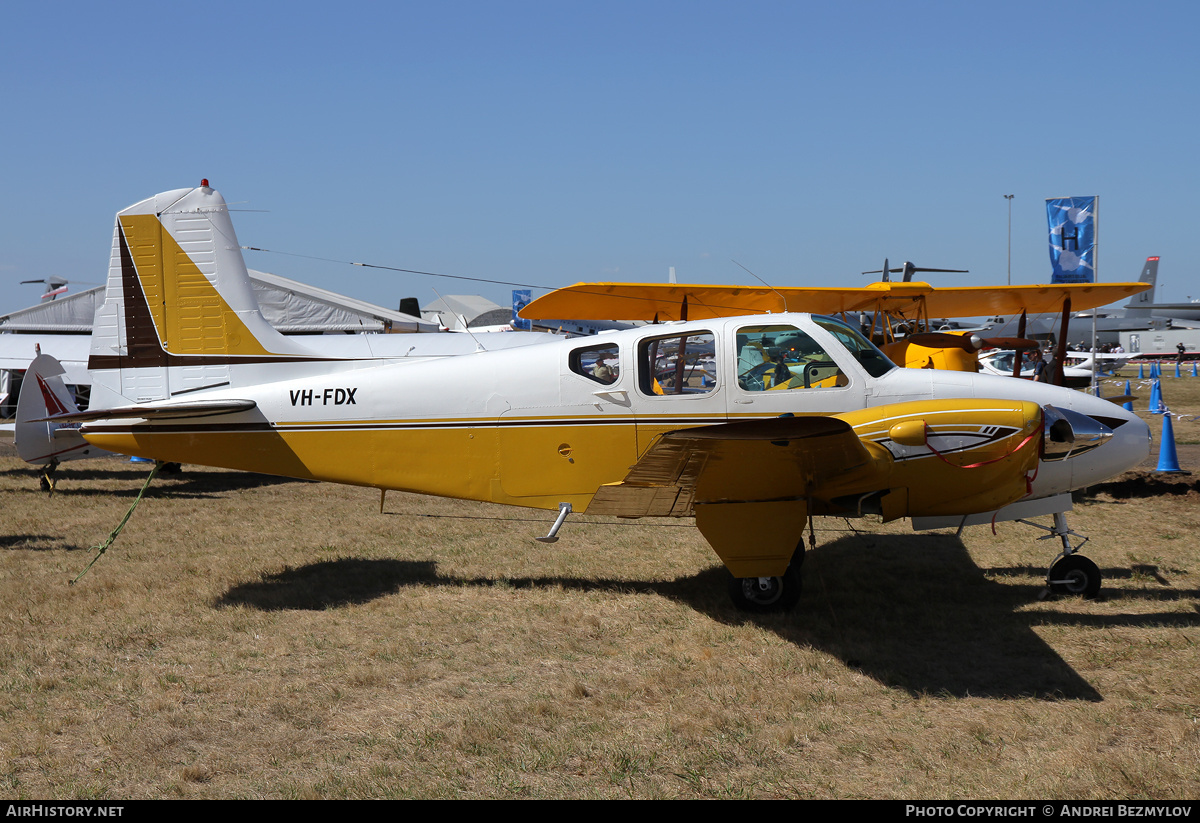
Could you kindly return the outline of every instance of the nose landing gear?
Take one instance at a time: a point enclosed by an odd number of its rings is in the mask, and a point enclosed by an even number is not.
[[[1075,554],[1069,554],[1058,558],[1051,567],[1047,576],[1047,583],[1051,592],[1058,594],[1070,594],[1093,598],[1100,592],[1102,576],[1097,565],[1087,557]]]
[[[1054,513],[1054,526],[1050,527],[1024,520],[1018,521],[1049,532],[1050,533],[1038,539],[1043,540],[1057,538],[1061,540],[1063,550],[1055,559],[1051,565],[1047,575],[1047,588],[1050,593],[1077,595],[1087,598],[1093,598],[1099,593],[1102,583],[1102,575],[1098,567],[1092,560],[1076,553],[1089,539],[1074,532],[1067,526],[1065,513]],[[1079,538],[1078,544],[1072,547],[1069,537]]]

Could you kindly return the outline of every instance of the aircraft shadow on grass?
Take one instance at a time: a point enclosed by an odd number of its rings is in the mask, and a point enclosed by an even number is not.
[[[1200,614],[1094,615],[1017,611],[1037,599],[1044,586],[1004,582],[1004,577],[1039,577],[1041,572],[1030,568],[982,569],[975,565],[960,540],[954,535],[861,535],[842,538],[809,552],[804,567],[805,594],[792,613],[750,617],[733,609],[724,596],[726,572],[718,567],[670,581],[556,577],[506,578],[464,578],[438,574],[436,562],[347,558],[290,569],[230,588],[214,605],[276,610],[320,610],[367,602],[411,586],[493,586],[500,583],[516,588],[560,587],[566,589],[653,592],[685,604],[725,624],[756,623],[797,646],[821,649],[881,683],[917,696],[940,695],[1000,698],[1030,697],[1100,701],[1103,697],[1032,630],[1036,626],[1200,625]],[[1111,592],[1107,599],[1158,599],[1199,598],[1200,592],[1172,590],[1162,592]],[[1131,570],[1104,570],[1107,577],[1130,576]]]
[[[61,544],[66,539],[59,535],[37,534],[19,534],[17,535],[0,535],[0,551],[7,550],[32,550],[36,551],[59,550],[68,550],[72,549]]]
[[[316,482],[247,472],[219,471],[199,471],[192,474],[186,466],[178,473],[159,473],[145,494],[147,498],[205,499],[227,493],[283,484]],[[58,473],[54,497],[68,499],[93,497],[136,498],[150,470],[149,466],[132,466],[128,468],[71,468]],[[41,471],[21,468],[0,472],[0,475],[28,477],[30,493],[46,493],[38,489]],[[122,487],[110,489],[85,488],[81,485],[104,481],[120,481]]]
[[[1110,504],[1150,498],[1186,496],[1193,492],[1200,493],[1200,478],[1195,478],[1190,475],[1158,475],[1138,472],[1128,474],[1122,479],[1101,484],[1074,492],[1073,496],[1075,503],[1094,502],[1104,499],[1099,496],[1103,494],[1113,499],[1103,501]]]

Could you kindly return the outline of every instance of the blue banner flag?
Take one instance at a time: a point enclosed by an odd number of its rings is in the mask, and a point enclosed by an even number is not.
[[[1050,257],[1052,264],[1051,283],[1090,283],[1095,281],[1096,210],[1098,197],[1051,198],[1046,200],[1049,234]]]
[[[531,322],[530,320],[519,317],[518,312],[531,302],[531,290],[527,289],[521,290],[512,290],[512,317],[511,324],[514,329],[527,331],[531,331]]]

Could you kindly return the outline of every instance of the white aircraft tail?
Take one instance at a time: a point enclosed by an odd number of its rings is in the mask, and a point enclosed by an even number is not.
[[[1151,288],[1131,297],[1125,307],[1128,313],[1150,315],[1151,311],[1151,306],[1155,301],[1156,283],[1159,260],[1159,256],[1147,257],[1139,282],[1149,283]]]
[[[78,406],[62,378],[65,372],[59,361],[50,355],[39,354],[31,363],[26,372],[18,402],[14,435],[15,443],[20,457],[27,462],[38,465],[56,464],[64,461],[105,455],[110,453],[90,444],[79,434],[79,423],[56,423],[43,419],[51,416],[79,412]]]
[[[89,363],[95,382],[92,404],[100,407],[165,400],[198,389],[229,384],[231,365],[313,358],[313,353],[302,344],[279,333],[263,317],[255,297],[225,200],[204,180],[200,187],[161,193],[118,212],[114,227],[111,260],[104,302],[96,314]]]

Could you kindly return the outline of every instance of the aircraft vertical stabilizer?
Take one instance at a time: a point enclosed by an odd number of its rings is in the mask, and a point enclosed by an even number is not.
[[[300,343],[282,335],[264,319],[254,294],[224,198],[203,181],[201,187],[164,192],[120,211],[116,217],[105,301],[96,314],[89,363],[99,394],[92,399],[112,406],[122,402],[150,402],[230,381],[229,367],[236,363],[272,362],[293,357],[312,357],[312,352]]]
[[[1127,316],[1150,316],[1155,299],[1157,273],[1159,264],[1159,256],[1147,257],[1139,282],[1150,284],[1150,288],[1131,297],[1125,307]]]
[[[43,419],[51,416],[78,412],[78,407],[62,379],[65,372],[59,361],[50,355],[39,354],[31,363],[26,373],[18,404],[14,437],[19,456],[27,462],[38,465],[55,464],[67,460],[104,455],[109,453],[89,443],[80,435],[78,423],[57,423]]]

